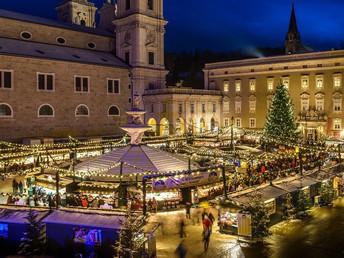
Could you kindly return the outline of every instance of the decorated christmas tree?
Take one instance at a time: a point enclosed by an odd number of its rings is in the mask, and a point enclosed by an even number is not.
[[[37,255],[42,254],[44,253],[45,245],[45,227],[40,220],[37,219],[38,215],[38,212],[33,211],[35,210],[30,209],[27,216],[25,218],[29,221],[25,224],[27,224],[27,229],[25,233],[24,231],[24,235],[22,239],[21,237],[21,245],[20,243],[18,254],[26,256]]]
[[[144,235],[142,232],[142,226],[144,222],[142,216],[138,216],[132,211],[128,208],[125,215],[125,218],[121,220],[122,229],[120,230],[118,239],[116,243],[115,249],[118,256],[123,258],[142,257],[142,247],[144,240]]]
[[[270,221],[268,211],[268,209],[262,200],[262,196],[260,192],[256,191],[250,196],[249,206],[250,204],[249,211],[252,217],[252,223],[251,221],[252,231],[253,237],[260,238],[269,235],[269,231],[268,224]]]
[[[333,188],[330,183],[326,182],[324,184],[323,182],[319,190],[319,195],[321,195],[321,199],[322,205],[328,205],[332,204],[332,202],[336,197],[336,192]]]
[[[296,216],[297,218],[301,218],[308,217],[309,215],[309,211],[308,211],[310,204],[310,199],[307,193],[306,195],[304,191],[300,189],[298,195],[296,210]]]
[[[283,204],[284,212],[283,219],[293,219],[295,217],[296,213],[296,209],[293,204],[292,201],[292,195],[289,193],[287,193],[284,197],[283,202],[284,200]]]
[[[299,124],[297,123],[296,118],[294,114],[293,106],[291,98],[287,89],[282,83],[279,83],[276,88],[276,90],[269,109],[268,116],[265,123],[263,131],[263,141],[267,142],[271,139],[275,139],[281,142],[299,142],[301,134],[298,128]]]

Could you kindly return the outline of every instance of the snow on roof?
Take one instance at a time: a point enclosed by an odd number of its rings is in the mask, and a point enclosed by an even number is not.
[[[16,20],[33,23],[38,24],[65,29],[83,32],[86,33],[93,34],[110,37],[115,37],[114,33],[98,28],[96,28],[88,27],[70,23],[53,20],[21,13],[0,9],[0,18],[4,18]]]
[[[315,180],[307,177],[303,177],[291,181],[287,181],[277,184],[276,183],[276,187],[280,188],[289,192],[297,191],[298,190],[304,187],[310,186],[315,184],[318,182]]]
[[[121,161],[123,161],[132,166],[124,165],[123,166],[123,175],[129,174],[135,172],[142,172],[142,170],[131,167],[134,166],[144,169],[146,171],[169,172],[179,170],[188,170],[188,162],[186,159],[185,161],[165,151],[143,145],[130,145],[125,147],[116,149],[116,150],[105,154],[101,156],[79,164],[75,167],[75,171],[78,172],[96,171],[107,168]],[[119,175],[120,171],[120,166],[116,166],[103,174]],[[192,165],[190,169],[195,169],[198,168]]]
[[[24,224],[28,222],[29,221],[25,218],[28,214],[29,208],[27,207],[23,207],[15,206],[17,207],[12,207],[0,208],[0,221],[1,223],[5,223]],[[37,219],[39,220],[41,219],[48,214],[48,210],[39,209],[35,209],[35,212],[38,213]]]
[[[121,227],[121,222],[124,218],[125,214],[124,213],[104,212],[91,211],[73,210],[69,210],[59,209],[61,210],[56,210],[51,213],[48,217],[43,220],[44,223],[51,224],[63,224],[79,226],[83,226],[99,228],[104,228],[120,230],[122,226]]]
[[[5,38],[0,38],[0,54],[6,54],[23,56],[27,56],[46,59],[52,59],[64,61],[68,61],[82,63],[87,63],[100,65],[122,67],[129,68],[129,66],[124,62],[111,53],[91,50],[46,44]]]

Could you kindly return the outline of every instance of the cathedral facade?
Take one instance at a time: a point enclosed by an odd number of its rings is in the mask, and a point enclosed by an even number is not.
[[[105,0],[99,11],[93,4],[86,0],[64,0],[56,8],[58,20],[51,20],[0,9],[0,140],[19,141],[24,138],[34,137],[39,138],[50,137],[54,138],[79,137],[89,137],[122,134],[119,126],[128,123],[125,111],[131,108],[133,91],[143,95],[145,89],[157,89],[164,85],[166,72],[164,66],[164,27],[166,23],[163,17],[163,0],[119,0],[115,2],[111,0]],[[95,15],[98,11],[100,15],[99,24],[96,24]]]

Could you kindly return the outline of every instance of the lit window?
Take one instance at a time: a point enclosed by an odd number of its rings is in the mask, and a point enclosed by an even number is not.
[[[333,99],[333,110],[338,112],[342,110],[341,105],[342,107],[342,99]]]
[[[110,106],[108,112],[108,116],[119,116],[120,114],[119,108],[117,106],[113,105],[114,106]]]
[[[224,120],[224,126],[227,127],[229,126],[229,120],[230,119],[226,118]]]
[[[323,111],[324,109],[324,99],[316,99],[316,110],[319,111]]]
[[[236,127],[241,127],[241,118],[235,118],[235,123]]]
[[[342,77],[341,79],[341,74],[334,74],[333,81],[334,79],[334,86],[335,88],[339,88],[341,87],[341,83]]]
[[[249,82],[250,88],[250,92],[255,92],[256,88],[256,80],[255,79],[251,79]]]
[[[254,113],[256,110],[256,101],[255,100],[251,100],[250,102],[249,100],[249,109],[250,113]]]
[[[240,92],[241,90],[241,81],[240,80],[236,80],[235,82],[235,86],[236,92]]]
[[[229,81],[228,80],[224,80],[223,83],[223,90],[224,92],[228,92],[229,90]]]
[[[235,101],[235,113],[241,113],[241,101]]]
[[[223,104],[223,112],[229,112],[229,101],[224,101]]]
[[[274,82],[274,78],[268,78],[267,83],[267,87],[268,91],[271,91],[275,88],[273,86]]]
[[[78,92],[89,92],[89,77],[77,76],[73,77],[75,78],[75,91]]]
[[[120,81],[117,79],[107,79],[107,92],[111,94],[120,94]]]
[[[249,121],[249,127],[251,128],[255,128],[256,126],[256,119],[254,118],[250,118]]]
[[[307,76],[302,76],[301,78],[301,82],[302,90],[308,90],[309,84],[309,77]]]
[[[316,88],[319,88],[317,89],[323,88],[323,75],[317,75],[316,78]]]
[[[308,111],[309,109],[309,99],[302,99],[301,102],[301,110],[304,111]]]
[[[41,73],[37,73],[37,77],[38,89],[40,91],[53,91],[54,89],[54,74]]]
[[[333,129],[336,130],[341,130],[341,126],[342,120],[340,119],[334,119]]]
[[[283,77],[282,82],[286,89],[289,89],[289,77]]]

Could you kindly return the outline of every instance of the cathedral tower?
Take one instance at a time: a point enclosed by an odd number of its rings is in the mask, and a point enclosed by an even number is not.
[[[285,53],[288,54],[293,54],[297,53],[302,46],[300,35],[299,31],[298,31],[296,19],[294,9],[294,2],[292,5],[292,9],[289,26],[289,29],[286,35],[285,44]]]
[[[163,13],[163,0],[117,0],[117,16],[114,22],[116,29],[116,55],[124,60],[133,67],[132,72],[133,91],[142,96],[147,89],[158,89],[165,86],[165,77],[167,73],[164,63],[164,42],[165,26],[168,22],[164,20]]]
[[[95,14],[97,9],[94,5],[93,3],[88,2],[88,0],[64,0],[60,5],[56,7],[57,12],[59,21],[67,22],[71,23],[85,26],[90,27],[95,27]]]

